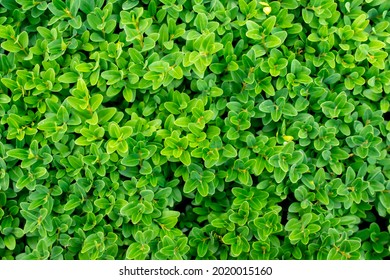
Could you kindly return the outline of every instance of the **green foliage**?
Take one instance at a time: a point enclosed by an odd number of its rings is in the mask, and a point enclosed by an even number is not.
[[[193,1],[57,0],[49,1],[8,0],[0,2],[0,259],[240,259],[384,259],[390,257],[390,156],[390,62],[390,2],[383,0],[301,0],[260,1],[228,0]]]

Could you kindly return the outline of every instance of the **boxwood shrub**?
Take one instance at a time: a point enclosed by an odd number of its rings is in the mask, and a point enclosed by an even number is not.
[[[5,259],[241,259],[388,259],[390,254],[390,121],[390,68],[388,55],[390,48],[390,0],[281,0],[277,1],[235,0],[1,0],[0,8],[0,258]]]

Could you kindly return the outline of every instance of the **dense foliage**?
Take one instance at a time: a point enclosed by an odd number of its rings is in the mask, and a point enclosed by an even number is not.
[[[266,2],[238,0],[0,0],[0,257],[5,259],[389,259],[390,231],[390,121],[390,68],[388,55],[390,48],[390,0],[283,0]]]

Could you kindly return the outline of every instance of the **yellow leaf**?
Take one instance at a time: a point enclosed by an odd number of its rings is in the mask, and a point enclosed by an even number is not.
[[[272,10],[271,7],[267,6],[263,8],[263,12],[267,15],[269,15],[270,14]]]

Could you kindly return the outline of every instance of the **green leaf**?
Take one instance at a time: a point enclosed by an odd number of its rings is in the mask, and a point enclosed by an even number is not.
[[[18,44],[14,42],[10,41],[6,41],[2,43],[1,42],[1,47],[5,50],[12,53],[16,53],[22,50]]]
[[[138,165],[140,161],[139,155],[137,154],[131,154],[122,159],[121,164],[123,164],[125,166],[133,167]]]
[[[276,21],[276,17],[275,16],[271,16],[267,18],[262,24],[262,25],[264,29],[264,33],[266,34],[270,34],[275,25]]]
[[[197,254],[199,257],[203,257],[207,254],[209,247],[209,242],[205,241],[201,241],[203,242],[198,243],[197,248]]]
[[[209,187],[208,183],[203,180],[200,183],[199,181],[197,188],[200,195],[204,197],[208,196],[209,192]]]
[[[198,181],[192,180],[187,180],[184,185],[183,192],[186,193],[190,193],[194,191],[197,187],[199,183]]]
[[[85,253],[90,251],[100,245],[101,246],[103,241],[102,240],[103,234],[102,232],[98,232],[90,235],[85,239],[81,250],[81,253]]]
[[[307,9],[302,9],[302,15],[303,19],[305,22],[305,23],[309,24],[311,23],[314,16],[314,13],[311,11]]]
[[[10,102],[11,100],[11,99],[8,95],[2,94],[0,94],[0,104],[6,104]]]
[[[234,232],[229,232],[225,234],[222,239],[223,243],[230,245],[235,244],[237,242],[237,238]]]
[[[148,161],[143,161],[140,171],[140,174],[145,175],[151,174],[152,172],[152,167]]]
[[[81,204],[81,200],[77,197],[73,197],[69,199],[64,206],[64,210],[67,211],[74,209],[80,205]]]
[[[234,257],[238,257],[241,253],[243,249],[241,244],[240,243],[242,242],[236,242],[238,243],[233,243],[231,246],[231,255]],[[240,241],[241,240],[240,237],[236,238]]]
[[[293,117],[298,115],[298,112],[297,111],[292,104],[288,103],[286,103],[283,107],[282,112],[284,115]]]
[[[148,37],[147,36],[144,40],[144,44],[142,49],[142,53],[143,52],[153,49],[155,46],[155,41],[152,39]]]
[[[76,83],[79,77],[79,75],[77,73],[73,72],[68,72],[58,77],[58,81],[62,83],[66,83],[67,84],[72,83]]]
[[[228,130],[227,134],[227,138],[230,140],[235,140],[239,138],[240,136],[239,132],[235,129],[232,127]]]
[[[282,44],[282,40],[277,36],[275,35],[268,35],[266,38],[265,42],[265,46],[268,48],[274,48],[280,46]]]
[[[37,167],[32,171],[34,172],[32,172],[35,178],[40,178],[47,174],[47,172],[46,168],[42,167]]]
[[[163,227],[170,229],[174,227],[177,224],[178,220],[179,215],[180,217],[180,212],[176,211],[169,210],[165,210],[164,212],[163,210],[161,217],[156,220],[161,224],[165,226]]]
[[[144,62],[144,58],[141,53],[137,50],[133,48],[129,48],[128,52],[129,52],[130,57],[134,63],[139,64],[143,64]]]
[[[390,193],[386,192],[388,193],[382,193],[379,195],[379,199],[382,205],[388,210],[390,209]]]
[[[189,166],[191,163],[191,156],[189,152],[188,151],[184,151],[181,155],[179,159],[180,159],[180,160],[184,165]]]
[[[7,152],[7,156],[19,159],[20,160],[24,160],[28,158],[29,157],[29,153],[28,150],[24,149],[12,149],[14,150],[10,150]]]
[[[281,183],[283,181],[287,174],[287,172],[282,170],[281,168],[274,168],[274,176],[275,180],[277,183]]]
[[[7,248],[12,251],[15,249],[16,245],[16,240],[14,236],[15,235],[9,234],[11,235],[6,235],[4,238],[4,243]]]
[[[28,175],[24,175],[22,176],[18,179],[16,184],[16,188],[21,189],[25,187],[35,181],[33,177],[33,176]]]
[[[117,139],[121,136],[121,133],[119,125],[115,122],[110,122],[108,127],[108,131],[111,137]]]
[[[107,79],[107,85],[113,85],[121,81],[122,77],[121,72],[116,70],[108,70],[103,72],[102,71],[101,75],[106,81]]]
[[[169,63],[168,63],[164,61],[157,61],[155,62],[154,62],[149,65],[149,69],[154,72],[161,73],[166,72],[169,68]]]
[[[270,100],[266,100],[262,102],[259,106],[259,110],[265,113],[270,113],[274,111],[275,110],[275,106],[273,102]]]
[[[100,94],[96,94],[91,97],[89,103],[90,101],[91,111],[93,111],[93,112],[97,110],[101,104],[103,100],[103,96]]]
[[[237,152],[235,148],[230,144],[228,144],[223,147],[223,156],[229,158],[235,158],[237,156]]]
[[[179,66],[174,67],[173,69],[169,70],[168,74],[172,76],[173,78],[177,79],[181,79],[183,76],[183,71],[181,67]]]
[[[110,205],[111,204],[107,198],[101,198],[99,199],[98,199],[94,201],[94,205],[101,209],[107,209]]]
[[[135,260],[142,260],[146,259],[148,252],[149,254],[150,248],[147,244],[133,243],[131,243],[126,252],[126,259]]]

